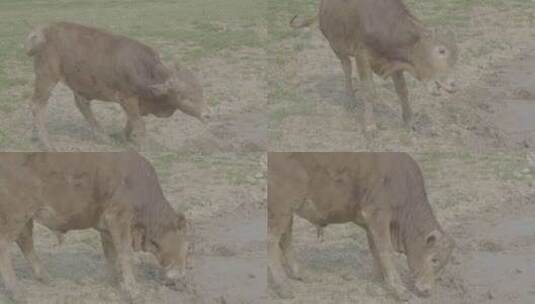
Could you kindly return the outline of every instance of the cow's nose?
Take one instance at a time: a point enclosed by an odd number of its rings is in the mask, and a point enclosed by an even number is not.
[[[431,294],[432,286],[429,284],[416,283],[415,286],[416,290],[420,296],[425,297],[429,297]]]
[[[173,268],[166,271],[165,275],[166,279],[174,281],[183,279],[184,278],[184,274],[183,271],[180,270],[175,268]]]
[[[168,270],[165,274],[165,284],[169,287],[176,290],[184,290],[186,287],[186,283],[185,276],[184,272],[177,269],[170,269],[172,270]]]

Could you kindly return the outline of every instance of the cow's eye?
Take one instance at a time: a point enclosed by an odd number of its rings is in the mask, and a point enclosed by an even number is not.
[[[431,261],[433,264],[438,265],[439,261],[439,259],[437,258],[432,258]]]

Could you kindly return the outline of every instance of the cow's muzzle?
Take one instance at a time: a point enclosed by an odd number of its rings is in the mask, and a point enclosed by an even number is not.
[[[176,267],[172,267],[165,271],[164,280],[165,285],[172,289],[180,291],[182,291],[186,289],[186,282],[185,275],[184,271],[179,269]]]

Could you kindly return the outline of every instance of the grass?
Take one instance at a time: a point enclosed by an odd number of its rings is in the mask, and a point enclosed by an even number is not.
[[[260,171],[259,166],[260,153],[237,154],[231,153],[204,154],[198,153],[171,153],[150,152],[145,154],[155,168],[161,181],[163,182],[172,175],[177,173],[175,164],[183,162],[194,164],[197,169],[202,170],[211,170],[222,175],[222,180],[231,185],[242,185],[247,184],[254,185],[260,183],[262,178],[255,175]]]
[[[438,171],[444,170],[444,167],[456,163],[460,166],[470,168],[474,171],[466,171],[472,177],[476,176],[479,178],[497,179],[503,182],[515,182],[532,181],[535,177],[535,171],[529,168],[525,155],[521,153],[509,153],[477,154],[466,152],[431,152],[427,153],[419,153],[415,155],[422,167],[424,172],[428,175],[436,175]]]

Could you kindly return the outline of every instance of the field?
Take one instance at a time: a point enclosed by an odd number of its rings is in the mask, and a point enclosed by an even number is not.
[[[264,65],[265,30],[263,18],[265,1],[232,0],[128,1],[87,0],[71,1],[15,1],[1,0],[0,8],[0,101],[0,150],[36,150],[38,146],[31,138],[31,116],[28,105],[33,91],[33,69],[31,59],[24,54],[23,43],[32,26],[60,20],[73,21],[106,29],[142,41],[160,52],[165,62],[176,62],[195,71],[204,88],[205,97],[213,113],[212,119],[205,125],[179,111],[167,119],[144,117],[147,125],[148,143],[143,150],[152,151],[260,151],[267,147],[267,122],[263,111],[265,104],[265,90],[261,72]],[[48,129],[54,144],[59,151],[89,151],[122,150],[127,145],[119,135],[125,123],[125,116],[117,104],[94,102],[93,108],[106,133],[112,135],[113,144],[103,144],[93,139],[88,126],[74,104],[71,91],[59,84],[49,102]]]
[[[194,71],[201,83],[213,117],[205,124],[178,111],[169,118],[144,117],[148,139],[141,152],[155,165],[165,194],[175,209],[184,211],[191,224],[191,259],[188,272],[189,290],[178,292],[162,286],[155,260],[144,254],[137,255],[137,276],[147,303],[254,304],[395,303],[382,287],[382,281],[371,276],[373,265],[363,230],[348,224],[328,226],[323,242],[316,237],[315,227],[298,218],[294,232],[298,259],[307,271],[307,282],[292,282],[295,299],[279,300],[266,289],[266,151],[409,151],[422,167],[430,200],[441,223],[457,242],[454,259],[441,276],[430,298],[413,298],[409,303],[424,304],[535,303],[535,92],[535,0],[403,0],[415,15],[431,28],[455,31],[460,55],[454,74],[460,89],[455,94],[431,95],[428,85],[407,76],[415,122],[411,131],[403,127],[400,106],[391,81],[375,78],[378,94],[375,112],[378,130],[373,138],[364,137],[357,113],[344,108],[344,78],[340,63],[316,25],[296,31],[288,25],[293,16],[309,17],[316,14],[319,0],[0,0],[0,151],[39,151],[39,145],[32,138],[32,120],[29,104],[33,91],[34,73],[31,59],[24,52],[23,42],[32,27],[54,21],[65,20],[98,27],[139,40],[157,50],[166,63],[177,63]],[[37,250],[53,279],[49,286],[33,281],[29,267],[16,246],[12,248],[18,277],[26,290],[30,304],[75,303],[123,303],[117,288],[106,281],[105,262],[96,232],[71,232],[63,245],[57,248],[55,235],[38,225],[35,234]],[[126,118],[119,104],[93,101],[93,110],[112,143],[95,140],[86,121],[75,106],[71,90],[59,83],[49,100],[47,128],[54,146],[60,151],[121,151],[131,147],[122,136]],[[411,286],[404,256],[396,259],[405,283]],[[10,303],[0,282],[0,304]]]
[[[307,29],[295,30],[288,26],[289,20],[295,15],[307,17],[316,14],[318,0],[279,1],[273,0],[269,4],[268,31],[271,43],[268,49],[268,72],[269,136],[272,149],[286,151],[357,151],[361,150],[422,151],[469,151],[476,152],[525,150],[534,145],[535,124],[531,118],[535,113],[533,88],[535,79],[529,71],[535,61],[535,31],[535,4],[531,1],[421,1],[409,0],[405,1],[414,14],[431,28],[451,29],[456,33],[460,56],[454,75],[461,89],[456,94],[430,95],[426,83],[419,83],[409,76],[408,81],[410,100],[415,117],[414,129],[409,131],[403,127],[400,108],[391,79],[387,81],[375,77],[379,96],[375,108],[378,131],[372,141],[365,138],[356,114],[344,108],[344,79],[340,63],[316,24]],[[353,78],[357,81],[356,71]]]
[[[137,279],[143,292],[145,303],[218,303],[262,303],[266,296],[265,249],[266,225],[264,160],[262,153],[248,154],[225,153],[208,156],[184,153],[146,153],[148,158],[156,168],[165,195],[175,209],[183,211],[189,222],[190,257],[187,274],[188,285],[186,290],[178,292],[161,285],[158,263],[152,255],[137,253],[136,271]],[[12,252],[17,275],[28,296],[29,304],[84,303],[90,304],[105,303],[125,303],[117,286],[110,283],[98,235],[95,231],[68,232],[64,245],[58,246],[55,236],[42,226],[36,225],[35,239],[36,249],[52,279],[50,285],[41,284],[32,278],[30,267],[14,243]],[[12,303],[4,297],[3,285],[0,291],[0,303]]]
[[[441,225],[457,241],[451,262],[439,277],[430,298],[420,298],[415,295],[408,303],[427,304],[462,304],[497,303],[526,304],[535,302],[535,220],[532,215],[535,211],[534,172],[529,170],[523,156],[502,154],[478,155],[462,153],[416,153],[412,156],[418,161],[423,170],[430,202]],[[398,303],[385,291],[382,280],[373,275],[373,262],[364,230],[353,224],[327,226],[324,230],[323,241],[317,237],[316,227],[297,216],[293,233],[297,257],[305,276],[304,282],[292,281],[291,285],[295,298],[290,300],[281,300],[274,297],[271,303],[278,304],[329,303],[390,304]],[[396,260],[403,281],[411,289],[411,281],[405,256],[399,255]]]

